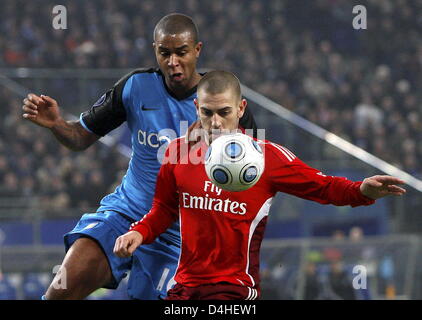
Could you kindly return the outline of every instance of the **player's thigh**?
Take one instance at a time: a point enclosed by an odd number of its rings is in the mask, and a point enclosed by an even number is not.
[[[67,278],[71,285],[89,285],[93,283],[101,285],[111,280],[112,274],[107,258],[97,241],[88,237],[81,237],[75,241],[67,253],[63,261],[61,268],[62,274],[65,273]]]
[[[112,280],[112,273],[106,257],[101,249],[95,240],[88,238],[78,238],[67,253],[61,266],[53,281],[47,291],[46,295],[47,299],[83,299],[97,289],[108,283]]]
[[[131,269],[128,284],[128,294],[132,299],[151,300],[163,299],[167,295],[167,291],[174,285],[174,275],[177,267],[180,252],[178,247],[157,240],[149,245],[143,245],[136,250],[133,256]]]
[[[73,230],[65,235],[65,245],[69,252],[78,239],[88,238],[95,242],[100,251],[105,258],[108,266],[111,271],[110,281],[104,285],[104,287],[113,289],[117,288],[119,283],[126,275],[131,265],[131,258],[118,258],[113,252],[114,245],[117,238],[128,230],[131,223],[117,213],[110,212],[109,214],[107,213],[102,213],[88,214],[84,215]],[[89,257],[84,256],[84,259],[88,259]]]

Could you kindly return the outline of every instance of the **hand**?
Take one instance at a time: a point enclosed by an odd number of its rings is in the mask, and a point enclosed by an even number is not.
[[[370,198],[375,200],[389,195],[396,195],[400,196],[404,194],[406,190],[402,188],[397,186],[397,184],[402,184],[406,183],[402,180],[391,176],[385,175],[378,175],[364,179],[360,187],[360,190],[362,194]]]
[[[142,244],[143,240],[143,236],[139,232],[135,231],[129,231],[129,232],[117,238],[115,244],[114,249],[113,251],[115,255],[121,258],[130,257],[136,249],[138,247]]]
[[[32,93],[30,93],[23,101],[24,105],[22,107],[24,113],[23,113],[22,117],[38,125],[48,128],[52,128],[61,118],[58,105],[56,101],[50,97],[42,95],[38,96]]]

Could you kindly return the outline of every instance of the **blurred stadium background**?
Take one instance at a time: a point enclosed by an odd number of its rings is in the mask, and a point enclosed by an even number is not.
[[[379,200],[375,206],[357,208],[326,206],[279,194],[272,208],[262,251],[263,299],[422,299],[422,204],[421,189],[416,189],[422,178],[422,37],[422,2],[414,0],[353,1],[345,0],[288,1],[230,0],[197,1],[149,0],[60,1],[67,9],[67,30],[52,29],[52,11],[55,1],[27,1],[3,0],[0,12],[0,188],[0,299],[39,299],[53,276],[53,267],[61,263],[64,253],[62,235],[72,228],[82,213],[95,210],[100,199],[115,188],[127,168],[128,154],[127,130],[123,127],[82,153],[74,153],[60,146],[49,132],[21,120],[21,101],[28,91],[50,95],[56,99],[69,118],[78,116],[120,77],[133,68],[156,65],[151,45],[154,25],[163,15],[176,11],[191,15],[199,26],[200,38],[204,43],[199,67],[225,69],[235,72],[242,81],[259,127],[266,129],[266,137],[286,146],[304,161],[328,174],[360,180],[367,176],[384,173],[385,164],[380,159],[411,176],[405,197]],[[353,30],[353,5],[362,4],[367,8],[367,30]],[[360,156],[361,151],[344,152],[345,143],[327,143],[325,129],[377,157]],[[88,299],[126,299],[125,282],[116,290],[98,290]],[[367,289],[355,290],[351,287],[354,277],[353,268],[357,265],[365,265],[367,273]]]

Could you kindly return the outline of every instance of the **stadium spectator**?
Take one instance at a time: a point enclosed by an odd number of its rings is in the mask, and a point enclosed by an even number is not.
[[[304,300],[317,300],[321,298],[322,290],[322,285],[320,280],[319,279],[317,271],[317,267],[315,263],[313,262],[309,262],[306,264],[305,275],[304,296]]]
[[[261,288],[262,292],[261,299],[264,300],[279,300],[281,299],[279,283],[273,278],[271,269],[270,269],[266,263],[261,261],[260,266],[260,272]]]
[[[349,232],[349,239],[353,242],[359,242],[363,240],[364,236],[364,234],[362,228],[357,226],[355,226],[351,228]]]
[[[4,179],[4,184],[2,190],[2,195],[6,197],[16,197],[20,195],[21,194],[21,190],[20,190],[18,178],[14,172],[9,172],[5,174]]]
[[[346,300],[356,300],[356,296],[352,284],[352,280],[344,268],[343,262],[341,260],[337,260],[330,264],[330,270],[328,278],[329,278],[329,284],[331,295],[330,299],[339,300],[337,299]]]

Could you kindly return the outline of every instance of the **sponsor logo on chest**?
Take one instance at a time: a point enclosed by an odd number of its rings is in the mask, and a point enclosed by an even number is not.
[[[222,189],[217,187],[209,181],[205,181],[203,191],[207,193],[203,196],[193,195],[187,192],[182,192],[182,205],[184,208],[199,209],[211,211],[229,213],[241,215],[245,215],[247,210],[247,204],[243,202],[233,201],[227,197],[227,199],[215,198],[221,195]],[[207,194],[210,193],[211,195]]]

